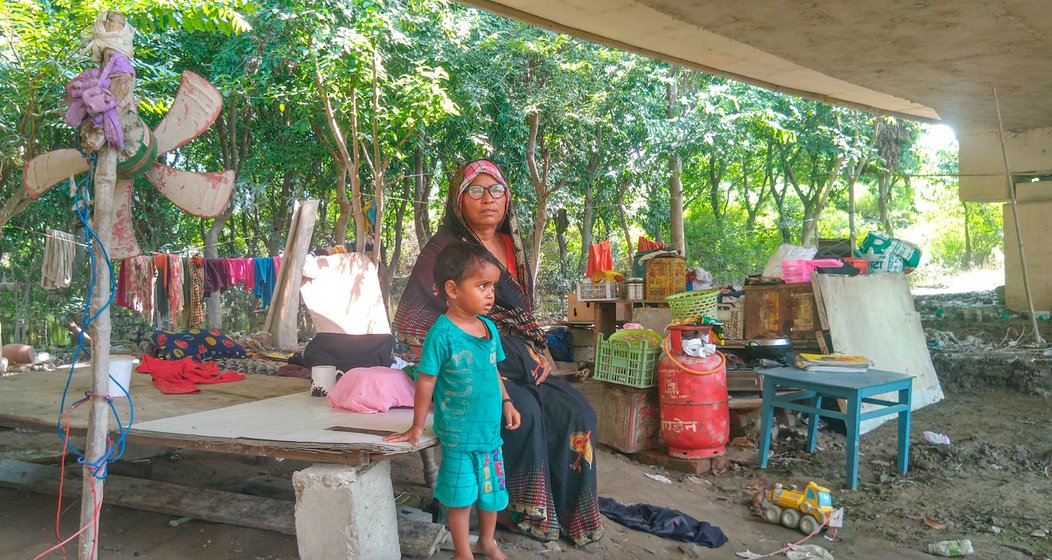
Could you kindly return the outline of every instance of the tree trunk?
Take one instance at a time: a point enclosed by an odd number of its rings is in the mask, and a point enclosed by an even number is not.
[[[375,236],[373,250],[373,260],[377,263],[381,263],[380,254],[383,224],[383,193],[385,185],[385,172],[391,160],[384,157],[382,162],[378,124],[379,101],[378,76],[379,52],[374,52],[371,78],[371,90],[373,153],[373,184],[374,190],[373,207],[375,218],[374,226]]]
[[[347,228],[352,212],[352,206],[347,194],[347,178],[349,171],[345,165],[339,165],[337,171],[337,180],[336,185],[337,195],[336,200],[339,210],[339,214],[333,229],[333,243],[338,246],[346,243],[346,236]]]
[[[537,155],[539,147],[539,137],[540,115],[538,111],[534,110],[527,115],[529,130],[527,140],[526,157],[530,175],[537,197],[537,203],[534,210],[534,219],[531,249],[532,268],[530,272],[532,281],[536,282],[537,276],[540,266],[542,242],[547,221],[547,204],[549,195],[554,189],[548,189],[548,175],[550,160],[547,150],[540,146],[542,154],[542,164],[538,166]]]
[[[634,263],[634,246],[632,242],[627,213],[624,201],[627,191],[631,184],[631,178],[626,178],[618,185],[617,206],[620,226],[624,236],[626,244],[629,267]]]
[[[423,247],[433,234],[431,227],[429,212],[429,202],[431,183],[425,175],[425,160],[423,134],[420,134],[420,140],[414,153],[413,202],[414,222],[416,237],[419,247]]]
[[[231,95],[224,105],[217,120],[216,130],[219,137],[224,170],[233,170],[237,175],[241,163],[248,155],[248,122],[249,107],[245,108],[245,115],[240,114],[237,96]],[[227,208],[213,220],[204,238],[204,257],[213,259],[218,258],[218,244],[221,233],[233,214],[233,207],[228,204]],[[222,330],[221,294],[217,291],[209,296],[207,304],[207,323],[210,329]]]
[[[891,194],[894,184],[894,180],[889,172],[885,172],[880,175],[878,183],[878,204],[881,223],[885,233],[889,235],[893,235],[893,231],[888,208],[890,203]]]
[[[28,324],[27,319],[32,315],[29,311],[31,301],[32,283],[27,281],[23,284],[22,296],[18,310],[14,333],[12,342],[28,343]]]
[[[824,180],[817,186],[812,186],[811,196],[805,196],[797,183],[793,179],[792,183],[794,187],[801,196],[801,201],[804,205],[804,221],[801,242],[803,246],[815,246],[818,234],[818,224],[829,196],[838,176],[844,160],[844,155],[839,155],[832,168]],[[812,181],[817,177],[812,173]],[[791,175],[791,169],[786,172]]]
[[[567,263],[568,261],[568,252],[566,234],[569,225],[569,221],[565,208],[561,208],[556,212],[555,223],[560,258],[559,259],[560,274],[564,278],[568,277]],[[582,252],[584,251],[586,246],[583,245]]]
[[[849,210],[848,214],[849,220],[849,245],[852,251],[856,248],[857,239],[857,235],[855,217],[856,211],[855,190],[855,186],[866,163],[867,159],[863,155],[857,163],[849,179],[847,187],[849,203]]]
[[[682,255],[686,256],[684,221],[682,174],[682,160],[679,154],[675,152],[669,155],[669,191],[670,213],[670,244],[673,249],[679,250]],[[672,121],[676,116],[676,104],[678,99],[677,82],[677,76],[674,72],[673,78],[667,84],[668,118]]]
[[[356,250],[363,251],[367,226],[362,207],[360,178],[359,174],[361,157],[358,136],[359,127],[357,97],[356,89],[352,87],[349,93],[352,101],[350,138],[352,146],[348,147],[345,136],[335,116],[320,69],[315,61],[315,81],[326,118],[326,122],[336,146],[338,157],[336,161],[338,170],[343,176],[338,176],[337,189],[341,214],[337,226],[342,223],[342,240],[335,235],[338,230],[334,230],[334,242],[345,243],[346,227],[350,219],[346,217],[349,211],[355,222]],[[350,196],[345,192],[348,179],[351,187]],[[341,197],[341,187],[343,192]]]
[[[214,219],[209,229],[204,238],[204,257],[214,259],[219,257],[217,248],[219,236],[223,228],[232,215],[233,209],[228,207],[222,214]],[[207,312],[207,323],[210,329],[222,330],[221,294],[217,291],[210,294],[208,299]]]

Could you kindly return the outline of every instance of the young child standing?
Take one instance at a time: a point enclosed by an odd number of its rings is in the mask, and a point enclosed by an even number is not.
[[[434,496],[449,509],[449,524],[458,560],[473,558],[469,537],[469,518],[472,504],[478,507],[479,529],[478,552],[496,560],[507,560],[494,539],[497,513],[507,507],[509,497],[506,489],[500,431],[502,418],[507,429],[519,428],[520,416],[512,403],[495,366],[505,358],[496,326],[485,316],[493,307],[495,286],[500,276],[499,267],[482,247],[457,241],[444,248],[437,257],[434,269],[435,286],[448,303],[448,311],[435,322],[425,337],[417,378],[413,426],[405,432],[386,436],[386,440],[418,442],[430,404],[434,400],[434,430],[441,444],[442,456]]]

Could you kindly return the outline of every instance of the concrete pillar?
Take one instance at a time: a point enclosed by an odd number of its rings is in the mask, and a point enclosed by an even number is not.
[[[1021,231],[1027,258],[1028,276],[1036,312],[1052,310],[1052,246],[1047,242],[1052,231],[1047,218],[1052,210],[1052,181],[1048,180],[1052,169],[1052,127],[1005,132],[1006,151],[1016,186]],[[1000,135],[997,130],[978,130],[962,127],[958,131],[959,144],[960,199],[969,202],[1008,202],[1010,195],[1004,173],[1004,162],[1001,150]],[[1022,281],[1022,270],[1011,205],[1006,203],[1004,210],[1005,297],[1007,307],[1019,311],[1027,309],[1026,297]]]
[[[373,464],[353,467],[341,465],[317,464],[293,474],[292,480],[296,495],[295,518],[299,555],[302,560],[396,560],[401,558],[397,526],[397,516],[391,479],[391,466],[389,460]]]

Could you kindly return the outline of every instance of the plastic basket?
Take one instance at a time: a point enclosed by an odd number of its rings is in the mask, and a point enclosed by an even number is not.
[[[623,283],[607,280],[596,283],[588,280],[577,283],[577,299],[580,301],[591,301],[612,300],[621,299],[622,293]]]
[[[811,273],[816,269],[822,267],[839,267],[843,265],[842,261],[835,259],[819,259],[817,260],[787,260],[782,262],[783,278],[786,284],[801,283],[811,282]]]
[[[662,351],[660,344],[662,339],[660,335],[651,331],[636,330],[634,331],[621,331],[612,335],[610,339],[604,339],[603,334],[598,335],[596,345],[595,367],[593,377],[598,380],[625,386],[640,388],[648,388],[656,385],[656,366]],[[644,341],[625,341],[620,333],[649,333],[655,340],[654,345]]]
[[[718,289],[709,290],[691,291],[667,296],[666,300],[674,317],[681,320],[696,317],[703,317],[716,318]]]

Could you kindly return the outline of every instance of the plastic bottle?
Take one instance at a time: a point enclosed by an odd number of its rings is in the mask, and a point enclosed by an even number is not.
[[[929,544],[927,551],[930,554],[947,557],[963,556],[975,553],[971,542],[968,538],[962,540],[954,540],[942,541],[935,543]]]

